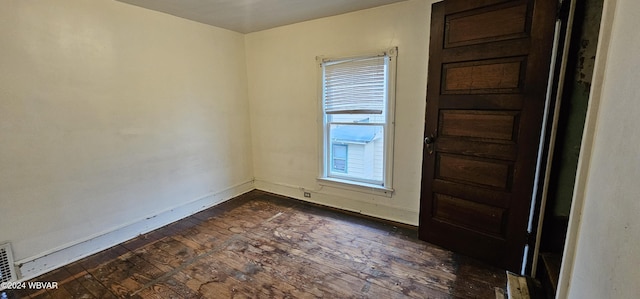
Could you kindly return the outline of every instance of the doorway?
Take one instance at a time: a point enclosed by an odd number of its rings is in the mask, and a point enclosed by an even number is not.
[[[531,250],[530,262],[535,260],[532,255],[537,254],[537,264],[527,264],[526,274],[530,274],[540,281],[549,296],[553,296],[556,292],[560,270],[560,264],[562,260],[574,188],[578,160],[589,99],[600,26],[603,8],[603,0],[575,1],[573,22],[566,62],[566,71],[560,99],[555,134],[555,146],[552,150],[552,161],[549,173],[549,181],[545,207],[541,214],[540,237],[538,241],[538,250]]]

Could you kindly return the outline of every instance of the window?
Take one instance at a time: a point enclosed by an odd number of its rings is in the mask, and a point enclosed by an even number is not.
[[[331,169],[333,173],[334,172],[347,173],[347,160],[348,154],[347,156],[348,144],[340,144],[332,143],[332,159],[331,161],[332,165]]]
[[[322,137],[321,179],[390,190],[391,184],[393,130],[396,48],[377,55],[347,58],[320,60],[322,87],[321,101]]]

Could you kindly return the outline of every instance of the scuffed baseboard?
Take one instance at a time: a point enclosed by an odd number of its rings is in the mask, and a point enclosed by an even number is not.
[[[184,204],[144,218],[92,237],[31,257],[20,260],[15,263],[19,272],[20,277],[19,281],[26,281],[106,249],[194,214],[256,189],[326,206],[358,213],[365,215],[414,226],[419,213],[413,211],[409,211],[352,198],[351,196],[310,190],[312,198],[305,198],[303,194],[303,188],[259,180],[251,180],[205,196]]]
[[[61,267],[136,237],[154,230],[203,210],[219,204],[255,189],[253,179],[227,188],[218,192],[212,193],[179,206],[171,208],[157,214],[146,217],[104,233],[58,248],[49,251],[38,255],[17,261],[15,263],[20,275],[19,281],[25,281]]]
[[[364,199],[357,199],[353,194],[354,192],[342,190],[328,191],[324,191],[310,190],[299,187],[271,182],[265,180],[255,179],[255,189],[273,193],[312,203],[348,211],[358,213],[364,215],[391,221],[413,226],[417,226],[418,212],[405,210],[380,204]],[[310,197],[304,197],[305,192],[309,193]],[[369,195],[364,197],[370,198],[373,196]]]

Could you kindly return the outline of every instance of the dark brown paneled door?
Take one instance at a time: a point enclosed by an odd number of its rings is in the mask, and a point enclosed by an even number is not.
[[[482,259],[500,267],[519,272],[526,242],[526,231],[534,183],[537,153],[541,132],[555,25],[557,0],[530,0],[516,1],[494,0],[446,0],[433,5],[432,12],[422,182],[419,234],[422,239],[460,253]]]

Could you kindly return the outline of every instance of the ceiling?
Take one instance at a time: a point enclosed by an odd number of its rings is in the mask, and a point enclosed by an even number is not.
[[[211,25],[243,33],[248,33],[309,20],[360,10],[403,1],[406,0],[116,0],[126,3]]]

